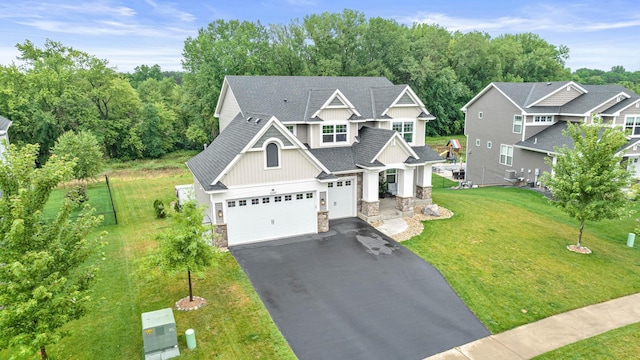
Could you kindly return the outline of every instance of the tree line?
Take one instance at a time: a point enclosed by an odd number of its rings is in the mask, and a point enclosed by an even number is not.
[[[437,119],[428,124],[426,135],[448,135],[462,132],[465,117],[459,109],[473,96],[492,81],[545,81],[573,79],[585,83],[620,83],[636,91],[640,83],[640,72],[630,73],[617,66],[609,72],[581,69],[572,74],[564,64],[570,53],[568,47],[552,45],[534,33],[506,34],[494,38],[483,32],[452,32],[438,25],[419,24],[405,25],[390,19],[365,17],[363,13],[347,9],[339,13],[312,14],[285,24],[263,25],[259,22],[217,19],[184,41],[182,72],[165,72],[157,65],[141,65],[131,73],[120,73],[104,60],[48,39],[41,49],[29,41],[17,45],[21,65],[0,66],[0,114],[14,121],[9,134],[13,143],[40,143],[39,161],[46,160],[58,137],[67,132],[89,131],[95,136],[106,157],[116,159],[154,158],[179,149],[198,149],[213,139],[218,131],[217,121],[213,116],[222,81],[226,75],[263,75],[384,76],[394,83],[410,85]]]

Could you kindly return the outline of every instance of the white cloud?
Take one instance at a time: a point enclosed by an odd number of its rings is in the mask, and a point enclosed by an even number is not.
[[[186,22],[191,22],[197,19],[193,14],[181,10],[176,7],[175,4],[169,3],[158,4],[155,0],[145,0],[146,3],[151,6],[156,14],[167,17],[173,17],[177,18],[181,21]]]
[[[74,5],[58,1],[49,2],[33,1],[14,1],[0,4],[0,18],[48,18],[61,16],[65,17],[69,17],[73,15],[95,15],[125,17],[132,17],[136,15],[136,10],[125,6],[112,5],[108,2],[90,2],[79,5]]]

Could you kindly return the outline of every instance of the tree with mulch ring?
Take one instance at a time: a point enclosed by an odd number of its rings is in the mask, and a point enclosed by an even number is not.
[[[619,218],[628,213],[629,202],[622,189],[630,185],[631,174],[626,168],[620,150],[627,142],[623,129],[602,124],[601,119],[594,116],[591,124],[575,124],[567,123],[567,129],[562,132],[570,140],[561,148],[554,148],[556,155],[553,159],[548,158],[544,159],[551,169],[551,173],[545,172],[540,181],[549,188],[553,196],[551,203],[580,222],[577,244],[567,246],[568,250],[582,254],[590,254],[591,250],[581,245],[585,222]]]
[[[158,236],[159,244],[157,251],[153,256],[154,263],[172,275],[182,271],[187,271],[188,277],[189,296],[179,300],[175,306],[180,310],[194,310],[204,305],[206,301],[202,298],[193,295],[193,290],[191,276],[192,272],[201,273],[209,267],[215,264],[216,255],[220,252],[206,240],[211,229],[203,225],[203,209],[199,207],[195,201],[189,201],[184,204],[181,212],[174,212],[172,217],[173,225]]]

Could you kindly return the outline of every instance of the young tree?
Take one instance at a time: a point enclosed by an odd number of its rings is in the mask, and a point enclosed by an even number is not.
[[[613,128],[608,125],[602,126],[598,118],[594,118],[593,124],[584,124],[574,125],[570,123],[564,134],[572,140],[573,144],[565,144],[562,148],[556,149],[557,153],[555,164],[552,159],[546,158],[547,164],[552,168],[552,175],[546,172],[541,179],[542,183],[549,187],[554,199],[552,203],[580,222],[578,238],[576,246],[579,250],[582,246],[582,238],[585,221],[596,221],[620,217],[626,213],[628,202],[622,190],[629,185],[631,175],[621,163],[622,157],[618,150],[627,142],[624,132],[618,128]]]
[[[47,360],[46,346],[57,342],[66,335],[61,329],[63,325],[82,316],[91,300],[88,292],[97,269],[96,264],[87,264],[87,260],[99,248],[99,239],[87,237],[88,233],[102,220],[85,207],[83,215],[73,222],[70,218],[70,214],[75,205],[68,201],[63,204],[55,219],[44,218],[43,209],[51,192],[60,182],[71,178],[73,163],[52,155],[46,164],[40,168],[34,167],[38,152],[38,145],[27,145],[21,149],[11,144],[5,154],[6,160],[0,163],[0,188],[3,193],[0,199],[0,303],[0,349],[10,347],[33,353],[39,351],[43,360]]]
[[[207,229],[203,223],[203,210],[197,206],[196,201],[189,201],[184,204],[181,212],[175,213],[173,226],[161,234],[159,237],[160,242],[156,259],[160,266],[173,274],[186,270],[188,275],[189,293],[189,301],[193,301],[193,297],[191,277],[191,272],[201,272],[213,264],[216,252],[215,248],[206,242]]]
[[[97,139],[90,131],[80,131],[76,133],[72,131],[68,131],[58,138],[54,147],[52,153],[62,157],[66,155],[77,160],[73,169],[73,175],[75,179],[84,180],[91,178],[95,178],[101,169],[103,161],[103,154]]]

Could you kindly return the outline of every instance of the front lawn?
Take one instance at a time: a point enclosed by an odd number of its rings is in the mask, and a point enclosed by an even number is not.
[[[437,267],[464,301],[492,333],[497,333],[562,312],[634,293],[640,292],[640,250],[626,247],[627,233],[633,230],[636,225],[635,217],[598,223],[586,223],[584,245],[594,250],[592,255],[579,255],[566,250],[566,245],[574,243],[577,237],[577,223],[552,206],[540,194],[526,189],[496,187],[465,190],[433,189],[434,202],[453,211],[456,216],[447,220],[425,222],[425,232],[404,243],[410,249]],[[640,210],[640,204],[633,204],[636,210]]]

